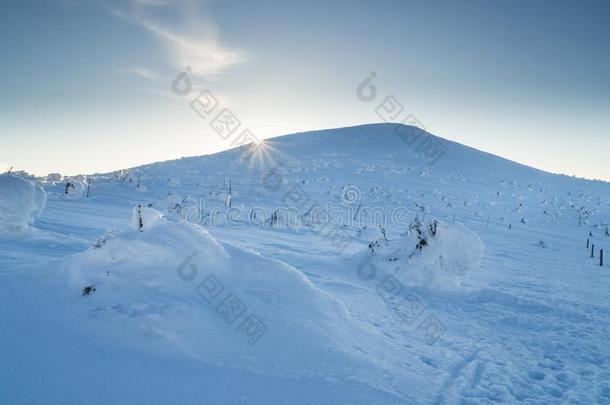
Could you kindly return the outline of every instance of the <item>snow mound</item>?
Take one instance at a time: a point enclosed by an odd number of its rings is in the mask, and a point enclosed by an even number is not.
[[[419,221],[411,225],[408,235],[404,238],[387,242],[377,241],[377,253],[384,258],[385,274],[391,273],[405,285],[445,290],[449,290],[461,287],[469,272],[477,270],[480,266],[484,251],[484,245],[480,238],[470,229],[459,223],[442,222],[434,220],[423,223]]]
[[[66,259],[64,266],[75,294],[82,294],[83,305],[93,318],[105,320],[103,330],[108,330],[108,323],[115,325],[121,335],[132,334],[134,345],[146,338],[165,341],[193,358],[217,365],[249,369],[275,374],[339,376],[342,372],[336,369],[338,364],[351,364],[362,371],[362,380],[366,379],[365,355],[352,348],[366,346],[364,342],[354,342],[367,336],[348,316],[342,303],[318,289],[300,272],[291,266],[230,245],[219,243],[201,226],[184,221],[172,223],[152,208],[136,207],[134,211],[134,228],[119,234],[111,234],[85,252]],[[139,227],[139,218],[143,218],[143,226]]]
[[[152,208],[139,205],[132,210],[132,214],[131,229],[138,231],[142,231],[147,230],[153,227],[157,222],[163,218],[163,215],[158,211]]]
[[[62,175],[59,173],[49,173],[46,177],[46,181],[53,182],[60,182],[62,179]]]
[[[34,220],[41,214],[46,202],[46,193],[41,187],[32,181],[24,178],[12,175],[0,175],[0,233],[5,233],[23,230],[34,224]]]
[[[86,192],[87,186],[84,180],[80,176],[76,176],[68,179],[65,183],[63,190],[63,197],[69,199],[75,199],[80,198],[84,196]]]

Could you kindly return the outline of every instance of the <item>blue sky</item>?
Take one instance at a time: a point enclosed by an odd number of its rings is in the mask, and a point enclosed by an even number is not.
[[[0,7],[0,82],[0,170],[7,165],[39,174],[54,172],[73,174],[113,170],[161,160],[211,153],[230,147],[191,111],[187,100],[171,93],[170,83],[188,65],[195,89],[207,88],[260,138],[306,130],[353,125],[379,121],[372,105],[361,102],[354,93],[357,85],[372,72],[376,72],[375,83],[381,94],[392,94],[434,134],[552,172],[610,180],[610,23],[610,3],[606,1],[337,1],[246,1],[128,0],[84,1],[70,0],[6,1]]]

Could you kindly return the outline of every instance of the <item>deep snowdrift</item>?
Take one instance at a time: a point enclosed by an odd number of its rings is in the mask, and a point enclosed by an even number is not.
[[[35,218],[39,216],[43,209],[46,202],[46,193],[41,187],[32,181],[16,176],[6,175],[0,175],[0,233],[14,232],[24,230],[34,223]]]
[[[346,366],[361,368],[363,372],[352,372],[354,380],[361,374],[365,380],[364,355],[351,349],[357,344],[364,346],[368,333],[358,329],[348,316],[343,305],[330,295],[319,290],[300,272],[291,266],[230,245],[223,245],[211,237],[203,227],[183,221],[172,223],[152,208],[138,206],[133,210],[132,229],[121,233],[104,235],[87,251],[69,258],[64,264],[74,289],[82,292],[92,316],[114,324],[124,334],[130,330],[141,338],[163,339],[194,358],[213,364],[254,370],[275,375],[343,375]]]

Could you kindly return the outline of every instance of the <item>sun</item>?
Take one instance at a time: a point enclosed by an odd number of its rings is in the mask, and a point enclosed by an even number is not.
[[[242,156],[241,160],[248,163],[248,168],[250,171],[259,170],[264,170],[281,165],[277,159],[288,158],[285,153],[281,152],[272,146],[272,142],[261,140],[255,140],[248,145]]]

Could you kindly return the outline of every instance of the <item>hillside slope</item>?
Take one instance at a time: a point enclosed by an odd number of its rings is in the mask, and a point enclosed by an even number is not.
[[[550,174],[406,127],[378,124],[289,135],[207,156],[178,159],[91,177],[88,199],[80,178],[40,182],[47,193],[46,208],[30,229],[0,235],[0,277],[5,290],[0,296],[3,329],[0,335],[0,403],[88,402],[279,403],[609,403],[610,265],[599,267],[599,247],[610,250],[610,184]],[[586,240],[595,245],[593,260]]]

